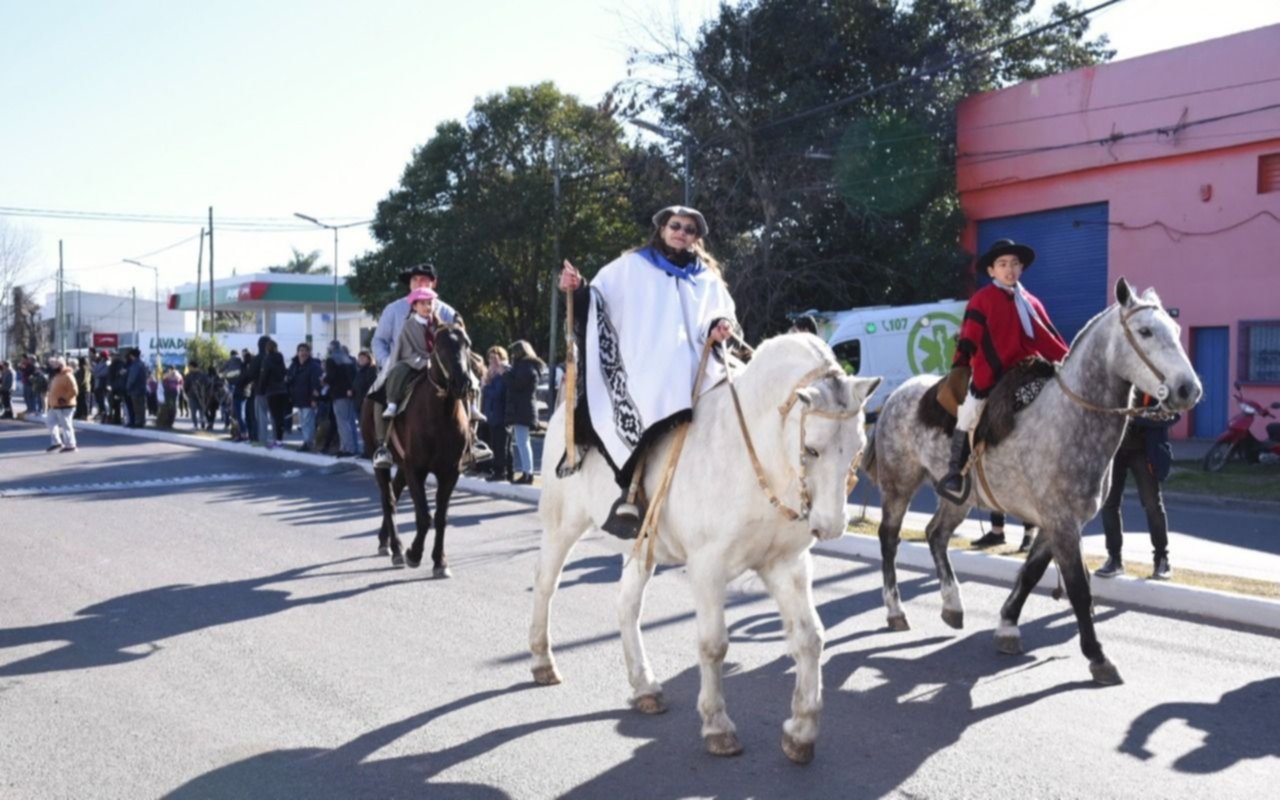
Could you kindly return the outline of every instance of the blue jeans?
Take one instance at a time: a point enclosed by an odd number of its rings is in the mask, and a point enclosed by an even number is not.
[[[530,427],[525,425],[512,425],[518,469],[523,473],[529,475],[533,474],[533,455],[530,440]]]
[[[272,419],[269,400],[265,395],[254,395],[254,413],[257,432],[257,441],[267,447],[273,440],[270,429]]]
[[[297,407],[302,438],[304,446],[311,447],[315,438],[316,418],[316,411],[315,407]]]
[[[240,398],[231,400],[232,417],[238,425],[239,431],[241,436],[247,436],[246,426],[244,416],[245,398]]]
[[[350,398],[335,398],[333,402],[334,417],[338,430],[341,451],[345,453],[358,453],[354,401]]]

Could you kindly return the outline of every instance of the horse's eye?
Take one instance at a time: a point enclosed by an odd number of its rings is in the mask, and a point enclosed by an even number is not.
[[[1144,338],[1149,338],[1153,335],[1153,331],[1148,327],[1144,327],[1139,329],[1139,334]]]
[[[814,458],[818,458],[820,454],[817,450],[811,447],[806,445],[803,449],[805,454],[809,457]]]

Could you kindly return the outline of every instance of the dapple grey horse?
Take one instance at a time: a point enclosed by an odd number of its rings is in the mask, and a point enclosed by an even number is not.
[[[686,564],[696,606],[701,688],[697,702],[706,749],[717,755],[735,755],[742,750],[723,697],[721,667],[729,647],[724,608],[727,583],[749,569],[757,573],[777,602],[797,672],[790,717],[784,724],[783,750],[797,764],[812,760],[822,704],[820,660],[824,632],[813,602],[810,548],[815,542],[844,535],[848,521],[846,501],[852,466],[865,444],[863,404],[881,379],[846,377],[826,343],[810,334],[787,334],[766,341],[732,382],[742,405],[740,418],[729,385],[723,383],[700,396],[658,523],[655,558],[657,564]],[[588,450],[578,471],[560,478],[555,467],[565,449],[563,404],[550,419],[543,458],[543,489],[538,510],[544,527],[535,579],[530,643],[533,676],[540,685],[560,683],[549,630],[551,602],[570,550],[587,531],[602,525],[618,492],[612,470],[597,449]],[[618,615],[633,706],[642,713],[661,713],[666,704],[641,640],[640,619],[645,588],[655,568],[645,557],[632,557],[624,566]],[[669,435],[650,448],[645,490],[652,499],[674,438]],[[628,552],[633,544],[606,536],[603,541]],[[756,462],[747,448],[744,425],[754,443]]]
[[[1140,298],[1122,277],[1115,286],[1116,303],[1094,317],[1076,336],[1069,354],[1035,401],[1018,414],[1017,428],[1001,443],[985,452],[981,462],[986,484],[970,470],[972,489],[963,505],[941,499],[925,531],[941,584],[944,621],[956,629],[963,626],[963,604],[948,554],[947,541],[973,505],[1005,511],[1041,528],[1004,607],[996,636],[999,652],[1014,654],[1022,651],[1017,623],[1025,600],[1053,559],[1057,564],[1078,623],[1082,649],[1096,683],[1120,683],[1119,671],[1104,655],[1094,630],[1089,577],[1081,555],[1081,529],[1098,511],[1113,459],[1127,424],[1133,388],[1162,399],[1165,410],[1182,411],[1192,408],[1202,395],[1202,387],[1181,345],[1180,330],[1151,288]],[[948,471],[948,438],[940,429],[923,427],[918,412],[922,396],[937,379],[921,375],[903,384],[887,399],[872,436],[868,473],[882,490],[882,515],[879,532],[883,562],[884,596],[890,627],[901,631],[909,627],[901,603],[894,565],[903,518],[911,499],[926,478],[939,479]]]

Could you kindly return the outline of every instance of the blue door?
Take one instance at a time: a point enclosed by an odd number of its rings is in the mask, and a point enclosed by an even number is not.
[[[997,239],[1010,239],[1036,250],[1037,258],[1022,280],[1025,287],[1043,302],[1054,325],[1069,343],[1089,319],[1107,307],[1111,301],[1108,283],[1108,203],[1098,203],[979,221],[978,226],[978,252],[983,254]],[[991,282],[983,269],[976,277],[979,287]]]
[[[1192,328],[1191,337],[1194,368],[1202,384],[1204,393],[1202,399],[1193,411],[1192,436],[1199,438],[1215,437],[1225,430],[1227,422],[1229,390],[1229,330],[1227,326]]]

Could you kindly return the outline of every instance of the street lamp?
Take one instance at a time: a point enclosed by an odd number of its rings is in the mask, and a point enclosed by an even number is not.
[[[684,206],[691,206],[691,159],[696,143],[690,138],[678,132],[669,130],[652,123],[638,119],[628,119],[631,124],[668,140],[681,143],[684,155]]]
[[[160,317],[159,313],[160,307],[160,298],[158,278],[159,268],[154,266],[148,265],[132,259],[122,259],[126,263],[152,270],[155,278],[155,354],[157,372],[160,371],[162,366],[160,358]],[[135,338],[134,346],[138,344]]]
[[[332,341],[336,341],[338,337],[338,317],[339,295],[338,268],[338,231],[341,229],[369,224],[373,220],[368,220],[340,225],[332,225],[324,223],[313,217],[295,211],[294,216],[314,224],[319,227],[333,231],[334,241],[333,274],[334,278],[333,313],[333,334]]]

